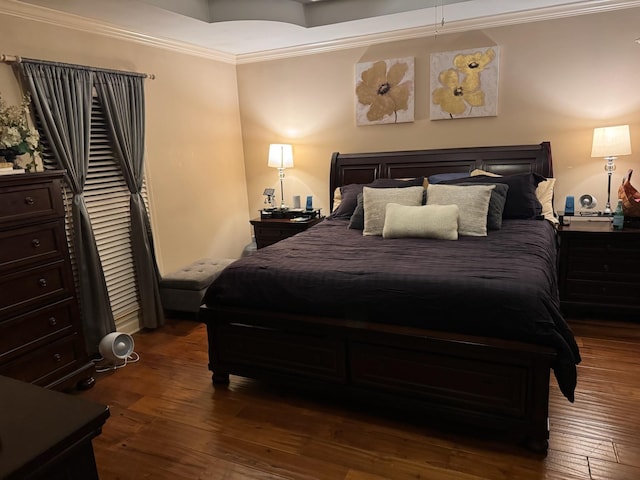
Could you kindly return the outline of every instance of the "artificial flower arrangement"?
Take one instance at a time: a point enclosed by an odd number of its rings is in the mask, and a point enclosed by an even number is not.
[[[7,105],[0,94],[0,156],[4,158],[6,162],[14,164],[17,156],[23,155],[28,153],[31,158],[31,162],[25,166],[27,170],[36,169],[36,158],[39,157],[40,145],[40,139],[38,131],[28,123],[30,100],[30,96],[24,95],[21,105]]]

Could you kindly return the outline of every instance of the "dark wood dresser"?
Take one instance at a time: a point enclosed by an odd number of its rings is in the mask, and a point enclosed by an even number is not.
[[[97,480],[98,476],[92,444],[92,439],[101,433],[101,429],[110,414],[108,406],[91,402],[79,397],[49,390],[26,383],[0,376],[0,384],[2,413],[0,417],[0,478],[6,480]]]
[[[640,313],[640,229],[628,228],[621,230],[613,230],[609,222],[595,221],[591,222],[573,220],[569,226],[562,226],[558,229],[560,241],[559,276],[560,299],[563,309],[568,313],[609,313],[617,315],[636,316]]]
[[[61,188],[63,173],[56,171],[43,173],[6,175],[0,176],[0,375],[55,389],[87,388],[93,384],[94,365],[88,358],[82,333],[75,287],[64,228],[64,208]]]

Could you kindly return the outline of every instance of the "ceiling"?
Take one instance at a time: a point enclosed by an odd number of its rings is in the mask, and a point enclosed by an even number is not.
[[[640,0],[591,0],[587,1],[565,0],[11,0],[13,4],[37,6],[41,14],[58,15],[62,12],[76,23],[89,22],[97,29],[109,29],[171,45],[183,45],[238,61],[292,54],[296,52],[369,44],[438,32],[443,33],[525,22],[634,6],[640,6]]]

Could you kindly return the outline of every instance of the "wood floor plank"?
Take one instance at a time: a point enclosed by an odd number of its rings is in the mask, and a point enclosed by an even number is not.
[[[133,336],[141,360],[118,370],[97,375],[95,388],[76,394],[111,406],[111,415],[101,433],[93,442],[101,480],[171,479],[280,480],[284,479],[379,480],[383,479],[476,480],[587,480],[594,479],[621,480],[640,479],[640,415],[636,414],[640,393],[640,379],[637,374],[640,363],[640,325],[589,319],[571,321],[582,353],[575,404],[564,399],[553,376],[550,385],[550,447],[546,457],[487,435],[447,431],[420,424],[403,415],[294,391],[259,381],[232,376],[230,386],[211,386],[205,325],[191,319],[168,319],[167,325],[155,331],[144,331]]]
[[[640,479],[640,468],[623,464],[596,459],[591,459],[589,463],[590,465],[591,480],[636,480]]]

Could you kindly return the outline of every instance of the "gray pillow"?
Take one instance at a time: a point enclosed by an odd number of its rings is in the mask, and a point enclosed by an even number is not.
[[[495,185],[484,185],[462,186],[437,184],[435,185],[429,185],[427,189],[427,205],[458,205],[459,209],[459,226],[458,231],[459,235],[474,236],[487,236],[487,215],[491,196],[491,192],[495,187]]]
[[[377,188],[363,187],[363,194],[364,216],[364,224],[363,235],[382,235],[384,225],[387,203],[393,203],[404,205],[411,205],[418,206],[422,204],[422,200],[424,188],[421,186],[415,186],[403,188]],[[457,187],[460,188],[474,188],[472,187]]]
[[[508,184],[501,184],[497,183],[491,193],[487,217],[487,230],[497,230],[501,229],[502,223],[503,213],[509,188]],[[478,185],[473,183],[461,183],[456,185],[468,186],[471,185]]]

